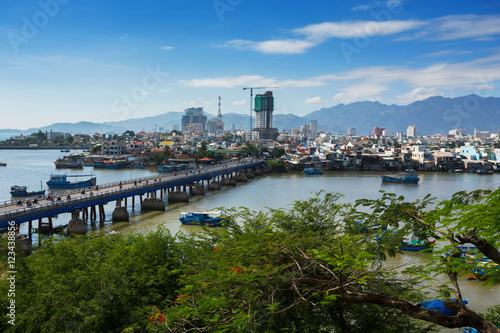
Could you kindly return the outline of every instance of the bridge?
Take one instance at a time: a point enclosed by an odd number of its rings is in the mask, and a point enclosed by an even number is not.
[[[207,166],[201,166],[197,169],[179,171],[175,174],[171,173],[147,177],[99,185],[99,190],[86,190],[83,194],[81,189],[70,190],[66,192],[58,192],[61,196],[60,201],[52,196],[53,202],[45,198],[30,206],[18,206],[15,200],[6,201],[0,204],[0,228],[8,227],[10,220],[18,224],[25,222],[30,222],[30,234],[31,232],[31,221],[39,219],[39,228],[42,218],[49,218],[51,230],[52,226],[51,217],[63,213],[83,211],[88,218],[88,210],[90,206],[90,218],[95,220],[96,216],[95,207],[99,205],[99,212],[101,219],[105,218],[103,205],[109,202],[116,201],[118,207],[123,199],[126,207],[126,199],[132,197],[132,207],[135,203],[135,196],[139,196],[142,204],[142,194],[156,198],[156,192],[160,191],[161,199],[165,191],[169,192],[175,188],[179,189],[183,186],[186,193],[186,187],[201,183],[220,180],[234,176],[249,169],[254,169],[266,164],[262,160],[248,159],[248,160]]]

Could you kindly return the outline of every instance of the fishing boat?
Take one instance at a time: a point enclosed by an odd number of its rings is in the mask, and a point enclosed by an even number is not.
[[[307,175],[322,175],[323,173],[323,171],[319,169],[313,168],[305,168],[304,170],[304,174]]]
[[[7,163],[4,162],[0,162],[0,166],[7,166]]]
[[[16,185],[12,186],[11,185],[11,190],[10,192],[11,196],[16,197],[27,197],[40,196],[44,196],[45,194],[45,190],[31,191],[27,192],[27,186],[23,186]]]
[[[411,251],[416,252],[421,251],[427,249],[431,246],[431,244],[435,243],[435,240],[429,241],[425,241],[413,240],[409,242],[405,241],[401,241],[401,246],[399,246],[399,249],[403,251]]]
[[[60,152],[70,152],[70,150],[68,149],[61,149]]]
[[[494,172],[492,170],[478,169],[477,171],[476,169],[476,173],[480,175],[490,175]]]
[[[498,268],[498,264],[497,264],[487,257],[484,257],[479,259],[475,259],[471,261],[468,261],[468,263],[472,263],[476,265],[470,269],[471,273],[468,277],[468,279],[473,280],[485,280],[497,274],[496,269]],[[492,272],[493,269],[496,272]]]
[[[208,226],[212,227],[221,226],[226,226],[230,221],[230,216],[226,216],[223,211],[196,211],[191,212],[185,212],[181,213],[179,219],[182,224],[189,225]]]
[[[72,175],[60,174],[50,175],[50,180],[46,182],[47,186],[52,189],[69,189],[87,187],[91,187],[96,185],[96,177],[92,177],[92,175]],[[71,177],[87,177],[89,176],[92,178],[85,180],[81,181],[71,182],[66,178]]]
[[[58,168],[82,168],[84,163],[82,160],[79,160],[75,158],[69,158],[63,157],[65,158],[60,158],[55,161],[55,167]]]
[[[93,166],[94,168],[111,169],[119,169],[128,166],[128,162],[124,160],[100,160],[102,161],[98,161],[94,162]]]
[[[462,328],[462,332],[467,333],[480,333],[479,331],[472,327],[467,327],[469,328]]]
[[[407,183],[416,184],[418,183],[420,179],[417,174],[416,171],[408,169],[409,170],[405,170],[405,172],[398,177],[393,177],[385,175],[381,173],[381,177],[383,182],[398,183]]]

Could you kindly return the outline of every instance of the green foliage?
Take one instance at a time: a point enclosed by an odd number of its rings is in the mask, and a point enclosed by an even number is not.
[[[227,228],[207,228],[203,234],[172,236],[163,230],[143,236],[89,237],[47,242],[33,255],[19,260],[16,287],[23,291],[17,299],[17,326],[9,330],[26,332],[47,331],[112,332],[126,331],[185,332],[432,332],[437,330],[427,322],[456,327],[481,324],[484,328],[499,322],[499,306],[493,307],[483,317],[463,306],[458,316],[449,316],[445,321],[432,311],[422,311],[413,304],[429,299],[427,292],[430,284],[442,298],[461,297],[456,277],[468,273],[478,263],[458,258],[458,245],[471,241],[481,250],[476,256],[488,255],[496,264],[499,242],[500,190],[490,191],[459,192],[450,199],[434,205],[430,195],[410,203],[403,197],[381,191],[381,198],[357,200],[355,204],[339,203],[341,195],[321,192],[306,200],[295,201],[289,209],[269,209],[257,212],[242,208],[228,210],[234,222]],[[440,245],[433,248],[423,263],[410,264],[405,267],[394,267],[386,261],[387,255],[395,255],[402,238],[437,239]],[[497,285],[500,272],[492,263],[487,282]],[[436,285],[435,275],[446,274],[451,282]],[[0,279],[0,293],[6,296],[7,282]],[[377,224],[389,227],[387,232],[367,227]],[[9,328],[3,316],[0,329]],[[7,305],[5,297],[0,297],[0,306]]]
[[[266,161],[266,164],[272,166],[272,172],[279,173],[286,173],[287,171],[285,163],[282,161]]]
[[[69,239],[63,241],[49,240],[33,255],[22,259],[17,263],[16,289],[19,291],[16,296],[16,327],[10,327],[10,331],[25,332],[52,332],[61,331],[84,332],[120,332],[127,327],[132,326],[144,330],[153,307],[164,307],[168,299],[174,297],[177,284],[180,251],[179,245],[167,231],[161,230],[146,235],[89,237]],[[5,280],[1,280],[1,288],[5,289]]]

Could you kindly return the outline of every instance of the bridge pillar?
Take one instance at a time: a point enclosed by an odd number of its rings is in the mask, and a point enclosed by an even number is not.
[[[220,190],[220,186],[219,183],[214,180],[213,182],[212,180],[212,182],[208,184],[208,188],[211,190]]]
[[[132,196],[132,210],[134,210],[135,204],[135,196]]]
[[[21,250],[19,251],[27,255],[30,255],[32,251],[31,239],[28,238],[24,236],[20,236],[22,237],[16,238],[15,242],[17,243],[16,249],[17,249]]]
[[[79,213],[78,211],[74,211],[72,212],[71,213],[72,217],[68,224],[67,229],[67,233],[68,235],[73,234],[80,234],[84,235],[87,231],[87,228],[84,222],[84,221],[79,218]]]
[[[28,237],[30,241],[31,244],[32,236],[32,220],[30,220],[28,224]]]
[[[103,221],[105,220],[105,213],[104,206],[103,204],[99,204],[99,212],[100,220]]]
[[[129,214],[125,207],[122,207],[121,204],[122,199],[120,199],[116,201],[116,206],[112,214],[112,218],[113,222],[118,221],[129,221]]]
[[[127,197],[125,197],[124,200],[124,206],[126,209],[127,205]]]
[[[144,200],[141,206],[141,210],[155,210],[164,211],[165,209],[165,204],[163,200],[158,198],[148,198]]]
[[[221,182],[220,181],[220,185],[227,186],[235,186],[237,185],[237,181],[234,179],[227,177],[229,178],[223,178]]]
[[[94,205],[95,206],[91,206],[90,211],[90,220],[95,222],[96,220],[96,215],[97,217],[96,210],[96,206]]]
[[[253,169],[248,169],[245,173],[245,174],[248,179],[252,179],[256,177],[256,176],[252,170]]]
[[[233,177],[233,180],[240,182],[247,182],[248,180],[248,179],[244,172],[242,172]]]
[[[263,170],[259,167],[257,168],[256,168],[254,172],[255,176],[262,176],[263,174]]]
[[[189,202],[189,197],[187,193],[182,191],[173,191],[169,194],[168,198],[168,202]]]
[[[190,195],[205,195],[205,191],[203,187],[197,184],[191,187],[190,188]]]

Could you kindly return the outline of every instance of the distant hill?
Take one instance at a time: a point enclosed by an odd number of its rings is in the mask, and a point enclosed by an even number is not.
[[[452,98],[447,98],[439,96],[431,97],[421,101],[414,102],[406,106],[387,105],[376,102],[357,102],[345,105],[341,104],[309,113],[305,118],[318,120],[318,128],[334,132],[340,132],[352,127],[356,128],[358,133],[365,135],[372,133],[373,127],[382,127],[394,132],[401,131],[405,132],[410,124],[416,125],[419,134],[447,134],[450,129],[463,128],[472,135],[474,128],[496,132],[500,129],[500,98],[492,97],[486,98],[474,95]]]
[[[497,132],[500,128],[500,98],[492,97],[482,97],[474,95],[453,98],[447,98],[439,96],[433,97],[404,106],[388,105],[377,102],[357,102],[349,104],[339,104],[335,106],[314,111],[302,117],[291,114],[283,114],[275,113],[273,117],[273,123],[280,131],[284,129],[299,128],[313,120],[318,120],[318,129],[332,132],[345,133],[348,128],[356,128],[358,133],[364,135],[371,134],[374,127],[382,127],[388,129],[392,133],[400,131],[405,132],[410,124],[416,125],[419,134],[446,134],[450,130],[456,128],[465,128],[471,134],[475,128]],[[82,121],[77,123],[59,123],[38,128],[33,128],[23,131],[12,129],[0,129],[0,133],[21,133],[28,134],[40,131],[50,131],[87,134],[100,133],[116,133],[120,134],[127,130],[152,132],[157,125],[170,132],[173,124],[181,124],[182,112],[171,111],[160,115],[112,122],[96,123]],[[249,130],[249,115],[232,113],[222,115],[226,130],[231,129],[231,124],[236,124],[236,129]],[[216,115],[205,113],[209,119]]]

